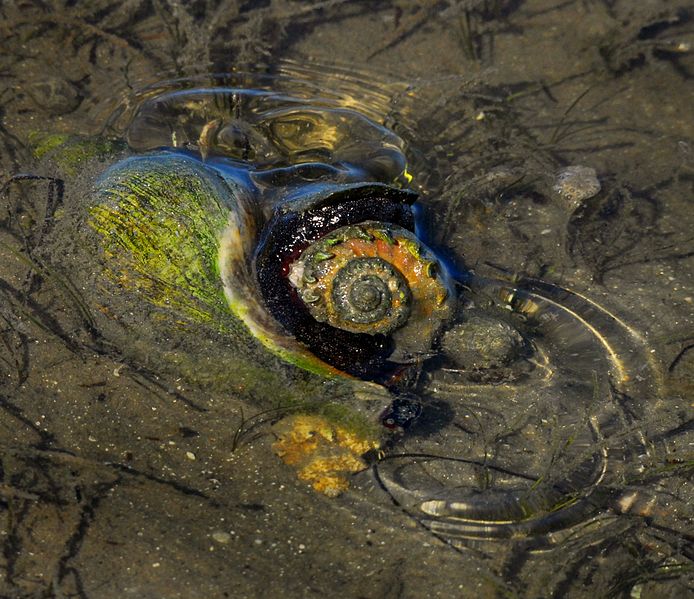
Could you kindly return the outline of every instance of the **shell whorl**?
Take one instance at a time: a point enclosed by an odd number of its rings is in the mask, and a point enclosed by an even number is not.
[[[417,318],[441,311],[449,290],[444,282],[437,278],[437,262],[410,231],[392,224],[369,221],[335,230],[309,246],[292,265],[289,278],[309,312],[316,320],[353,333],[388,335],[405,326],[414,314]]]
[[[411,295],[407,281],[397,269],[380,257],[354,257],[338,265],[331,284],[327,284],[323,279],[325,274],[318,279],[314,267],[304,274],[304,281],[299,294],[315,319],[341,329],[356,333],[379,334],[388,334],[403,325],[408,319],[411,308]],[[324,289],[326,285],[330,286],[330,290]]]

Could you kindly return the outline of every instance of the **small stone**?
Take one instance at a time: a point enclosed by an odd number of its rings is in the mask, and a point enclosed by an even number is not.
[[[186,457],[190,460],[196,460],[196,457],[194,453],[193,452],[187,451],[186,453]]]
[[[447,359],[458,367],[472,369],[489,369],[507,366],[521,354],[524,348],[524,340],[518,331],[506,322],[487,317],[474,316],[463,322],[458,324],[444,334],[441,344],[442,352]]]
[[[216,531],[211,535],[213,540],[221,544],[225,544],[229,543],[232,537],[229,533],[222,531]]]

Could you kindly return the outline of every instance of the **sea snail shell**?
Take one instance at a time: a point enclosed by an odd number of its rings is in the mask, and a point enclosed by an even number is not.
[[[444,323],[450,319],[455,301],[450,276],[431,251],[419,241],[414,233],[413,201],[417,198],[414,193],[375,183],[346,184],[324,184],[299,198],[284,198],[265,227],[255,258],[255,271],[264,301],[273,317],[320,358],[347,373],[368,379],[381,380],[428,354]]]
[[[205,160],[184,152],[163,151],[125,159],[109,168],[96,183],[96,202],[90,212],[90,225],[102,234],[102,246],[111,259],[112,276],[123,286],[135,287],[138,293],[153,303],[184,311],[188,317],[216,319],[221,299],[262,344],[289,362],[322,374],[340,373],[381,382],[427,354],[445,322],[451,317],[455,300],[449,275],[433,254],[414,236],[413,193],[378,183],[303,182],[261,193],[249,180],[249,167]]]

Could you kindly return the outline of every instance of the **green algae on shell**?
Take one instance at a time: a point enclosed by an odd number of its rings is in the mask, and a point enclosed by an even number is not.
[[[101,235],[108,276],[124,289],[138,292],[143,298],[157,306],[170,308],[193,320],[215,322],[221,327],[227,326],[226,303],[219,281],[219,274],[216,257],[221,232],[227,224],[229,208],[220,203],[219,198],[228,193],[222,180],[208,175],[205,171],[196,172],[192,161],[183,157],[154,156],[129,158],[110,168],[97,184],[96,203],[89,208],[90,217],[89,224]]]
[[[42,159],[49,157],[54,164],[68,176],[75,176],[82,166],[94,159],[104,160],[125,150],[125,143],[120,140],[103,137],[88,137],[59,133],[32,132],[28,136],[28,141],[35,159]]]
[[[367,438],[379,439],[382,433],[377,424],[378,415],[392,400],[386,389],[373,384],[343,377],[284,332],[267,313],[259,298],[252,267],[252,257],[261,223],[256,205],[246,189],[231,176],[224,176],[195,158],[182,154],[163,152],[156,154],[126,158],[108,169],[96,180],[86,222],[96,234],[103,294],[131,295],[137,303],[152,306],[153,316],[144,321],[163,328],[174,326],[194,334],[210,330],[230,345],[232,350],[220,351],[218,361],[233,353],[226,367],[210,358],[201,369],[193,357],[172,349],[169,353],[180,373],[197,379],[220,373],[234,384],[231,388],[245,388],[255,395],[265,396],[264,403],[318,414]],[[299,390],[288,389],[286,380],[272,371],[278,365],[262,358],[263,348],[287,362],[300,368],[304,375],[290,375]]]
[[[90,209],[90,224],[102,237],[108,276],[123,288],[137,292],[150,303],[176,311],[186,318],[194,321],[215,323],[221,331],[237,331],[240,320],[265,347],[286,361],[320,375],[335,375],[335,369],[322,362],[280,329],[268,315],[260,302],[251,264],[259,227],[257,208],[246,190],[237,182],[203,166],[199,160],[185,155],[164,153],[126,159],[107,170],[97,183],[95,196],[97,201]],[[237,318],[230,318],[229,309]]]

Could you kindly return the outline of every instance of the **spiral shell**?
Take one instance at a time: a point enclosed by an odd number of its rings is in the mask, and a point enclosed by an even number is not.
[[[448,319],[450,314],[449,289],[446,279],[440,276],[438,262],[431,252],[409,231],[396,225],[371,221],[339,228],[323,237],[304,251],[298,260],[292,264],[289,278],[314,319],[345,331],[370,335],[398,333],[401,338],[405,337],[403,330],[409,325],[416,333],[417,340],[421,342],[420,352],[429,350],[436,327]],[[416,344],[410,344],[409,352],[417,353]],[[423,338],[422,330],[429,326],[429,332]]]
[[[366,379],[382,381],[428,355],[436,337],[451,315],[455,301],[451,280],[445,268],[414,234],[413,193],[374,182],[348,185],[322,184],[300,196],[288,197],[278,204],[260,239],[254,262],[260,290],[268,310],[283,327],[318,357],[342,371]]]

